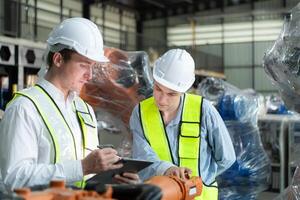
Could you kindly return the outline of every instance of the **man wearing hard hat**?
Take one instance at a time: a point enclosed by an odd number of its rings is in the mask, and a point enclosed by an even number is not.
[[[133,157],[141,159],[147,159],[155,162],[140,174],[143,180],[155,175],[175,175],[183,179],[193,176],[201,176],[203,183],[203,191],[199,199],[218,200],[218,194],[217,184],[215,178],[233,164],[236,158],[231,139],[223,121],[218,113],[211,103],[199,96],[185,93],[192,85],[195,79],[195,64],[193,59],[189,53],[181,49],[172,49],[167,52],[155,62],[153,72],[154,81],[153,96],[141,102],[134,109],[130,121],[130,127],[133,134]]]
[[[34,87],[22,90],[16,93],[13,99],[7,107],[0,126],[0,168],[4,184],[10,189],[21,187],[28,187],[38,185],[47,185],[52,179],[63,179],[68,183],[83,187],[86,175],[98,173],[105,173],[106,170],[120,168],[123,164],[115,164],[120,158],[115,150],[111,148],[97,149],[98,141],[96,118],[92,108],[77,96],[84,84],[92,78],[92,71],[95,65],[108,61],[103,52],[103,38],[98,28],[92,21],[82,18],[71,18],[65,20],[51,32],[47,41],[48,49],[47,62],[49,69]],[[139,182],[138,174],[125,173],[115,178],[120,182]]]

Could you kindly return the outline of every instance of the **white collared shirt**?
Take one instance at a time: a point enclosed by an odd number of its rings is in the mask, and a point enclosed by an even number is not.
[[[76,96],[76,92],[71,92],[68,96],[66,102],[62,92],[52,84],[44,79],[40,79],[38,84],[44,88],[53,99],[59,108],[70,127],[74,135],[78,156],[78,160],[73,160],[63,161],[56,164],[52,164],[52,156],[54,151],[51,139],[48,131],[33,103],[28,99],[24,97],[19,97],[12,102],[8,107],[0,124],[0,167],[3,181],[7,188],[11,189],[25,186],[28,187],[36,185],[47,185],[51,180],[58,179],[65,180],[69,184],[82,180],[83,176],[81,161],[82,157],[82,137],[80,128],[75,111],[72,105],[73,100]],[[95,120],[95,115],[92,109],[90,110]]]

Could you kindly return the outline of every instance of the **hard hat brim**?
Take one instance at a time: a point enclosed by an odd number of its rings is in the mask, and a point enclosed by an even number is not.
[[[107,58],[107,57],[103,55],[104,56],[99,56],[99,58],[89,58],[89,59],[102,63],[106,63],[111,61]],[[83,56],[85,56],[84,54]]]
[[[47,49],[49,49],[48,51],[54,52],[58,52],[64,49],[68,49],[72,50],[85,57],[89,59],[97,62],[104,63],[110,62],[110,61],[105,55],[101,55],[101,53],[88,54],[84,54],[84,52],[81,52],[80,49],[73,48],[69,46],[62,44],[57,44],[53,45],[48,41],[47,40],[48,44]]]
[[[153,72],[153,77],[155,81],[156,81],[160,84],[172,90],[182,93],[186,92],[192,85],[194,83],[195,79],[194,77],[194,79],[190,81],[190,83],[185,86],[180,86],[180,87],[173,84],[159,77],[154,73]]]

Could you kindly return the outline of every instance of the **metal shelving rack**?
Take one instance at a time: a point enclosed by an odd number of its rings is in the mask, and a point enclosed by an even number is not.
[[[273,115],[269,114],[267,115],[259,116],[258,124],[263,145],[269,156],[271,161],[272,170],[270,190],[273,191],[281,192],[291,183],[294,171],[300,160],[299,156],[300,152],[300,116],[296,115]]]
[[[262,115],[264,116],[259,116],[258,120],[258,124],[263,145],[271,161],[271,165],[272,169],[270,190],[276,192],[282,192],[286,188],[288,183],[287,174],[287,158],[288,152],[287,150],[288,130],[290,120],[290,117],[286,115]]]
[[[30,41],[28,40],[14,38],[2,36],[0,36],[0,70],[4,71],[8,71],[9,79],[9,87],[10,97],[12,97],[12,93],[15,89],[18,90],[22,89],[26,86],[25,82],[27,74],[37,74],[43,62],[43,55],[46,48],[46,45],[43,43]]]
[[[289,125],[289,133],[288,152],[288,169],[288,183],[291,184],[294,172],[298,164],[299,166],[300,162],[300,157],[299,159],[300,151],[300,117],[295,117]]]
[[[15,45],[5,40],[1,41],[0,39],[0,109],[2,108],[3,109],[5,104],[6,104],[11,97],[12,95],[12,85],[16,84],[17,80],[18,73],[17,69],[16,58],[17,51]]]

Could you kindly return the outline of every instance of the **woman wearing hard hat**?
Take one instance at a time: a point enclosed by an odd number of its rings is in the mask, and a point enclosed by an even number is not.
[[[228,132],[220,116],[214,107],[206,100],[199,96],[185,93],[192,85],[195,79],[195,64],[193,59],[189,53],[181,49],[172,49],[167,52],[155,62],[153,73],[154,81],[153,96],[141,102],[134,109],[130,121],[130,127],[133,134],[133,157],[140,159],[146,159],[155,162],[140,174],[143,180],[155,175],[175,175],[183,179],[193,176],[201,176],[203,183],[203,191],[199,199],[218,200],[218,192],[216,180],[216,176],[223,172],[235,162],[235,152]]]
[[[47,56],[48,71],[38,82],[35,86],[18,92],[7,107],[0,126],[0,167],[3,181],[7,188],[27,187],[39,185],[47,185],[52,179],[63,179],[69,184],[75,184],[83,188],[86,176],[97,173],[102,173],[106,170],[120,168],[123,164],[115,164],[120,158],[115,150],[111,148],[97,149],[98,141],[96,118],[93,109],[81,99],[77,95],[84,84],[92,78],[93,67],[99,63],[108,61],[103,52],[103,38],[98,28],[92,21],[82,18],[71,18],[65,20],[50,33],[47,43],[49,52]],[[120,182],[139,182],[138,174],[124,173],[124,177],[115,177]]]

